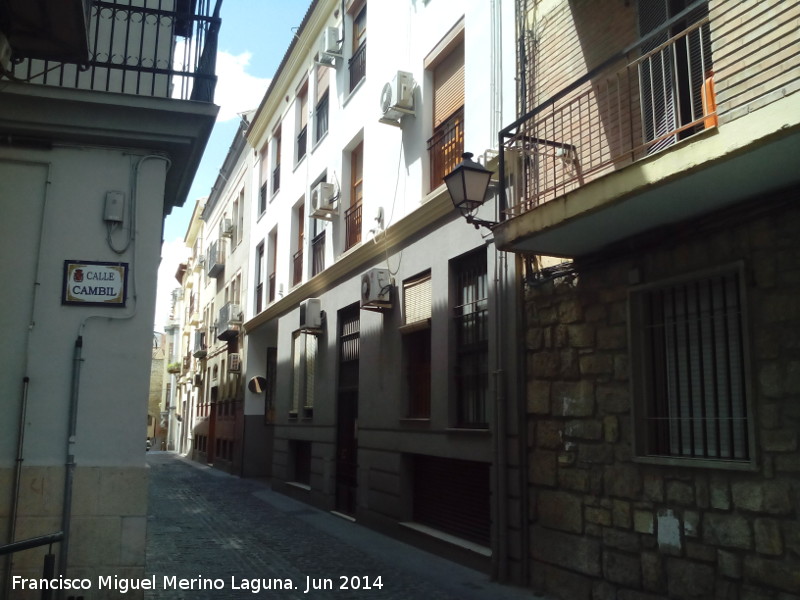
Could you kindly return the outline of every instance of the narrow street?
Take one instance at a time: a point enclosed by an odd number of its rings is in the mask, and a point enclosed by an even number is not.
[[[371,599],[512,600],[540,598],[530,591],[492,583],[486,575],[419,550],[376,533],[361,526],[271,491],[265,483],[240,479],[188,461],[170,452],[149,452],[147,461],[151,467],[147,540],[147,577],[155,577],[157,590],[146,592],[147,599],[170,600],[231,599],[260,597],[293,598],[358,598]]]

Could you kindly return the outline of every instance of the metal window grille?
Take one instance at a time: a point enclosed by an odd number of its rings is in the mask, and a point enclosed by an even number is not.
[[[634,325],[638,327],[633,349],[637,393],[641,394],[639,424],[644,440],[636,444],[643,455],[745,461],[750,459],[748,428],[745,357],[746,339],[744,328],[740,270],[734,270],[688,281],[633,293],[631,297]]]
[[[455,270],[457,301],[454,311],[454,318],[457,335],[456,366],[457,400],[457,426],[462,427],[486,427],[488,423],[488,286],[486,254],[482,250],[466,256],[456,263]]]
[[[328,130],[329,122],[329,95],[327,91],[317,104],[315,112],[315,142],[318,142]]]

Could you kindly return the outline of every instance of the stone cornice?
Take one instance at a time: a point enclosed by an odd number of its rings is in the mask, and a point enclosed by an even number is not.
[[[243,324],[246,335],[268,322],[294,309],[303,300],[328,289],[338,281],[354,272],[412,236],[447,216],[455,217],[456,214],[445,186],[443,185],[424,198],[420,207],[385,230],[375,242],[371,240],[365,241],[343,255],[333,264],[314,277],[293,288],[287,295],[271,304],[263,311]]]

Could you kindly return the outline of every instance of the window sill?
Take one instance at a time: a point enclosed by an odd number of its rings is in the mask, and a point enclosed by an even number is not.
[[[293,169],[293,173],[296,172],[299,167],[303,164],[305,160],[308,155],[307,151],[294,165]]]
[[[291,481],[287,481],[285,485],[309,492],[311,491],[311,486],[308,484],[306,484],[298,482]]]
[[[399,525],[415,531],[425,535],[486,557],[491,557],[492,553],[491,548],[469,541],[416,522],[400,522]]]
[[[328,135],[328,131],[327,131],[312,145],[311,149],[311,153],[313,153],[322,143],[327,137]]]
[[[362,78],[349,93],[345,99],[343,103],[343,108],[347,106],[353,96],[362,88],[367,77],[362,77]]]
[[[400,424],[404,426],[429,426],[431,421],[430,417],[404,417],[399,419]]]
[[[478,434],[483,434],[487,435],[491,433],[491,431],[488,427],[486,428],[478,428],[456,427],[449,427],[444,430],[448,433]]]
[[[677,467],[729,470],[740,471],[749,471],[753,472],[758,470],[758,466],[755,460],[747,461],[737,461],[721,459],[691,458],[685,458],[662,456],[634,456],[632,460],[637,463]]]
[[[398,330],[399,333],[404,335],[431,328],[431,318],[427,318],[408,324],[399,327]]]

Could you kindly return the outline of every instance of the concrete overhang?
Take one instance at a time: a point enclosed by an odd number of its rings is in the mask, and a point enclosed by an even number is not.
[[[575,190],[503,222],[493,230],[498,249],[514,252],[572,258],[586,256],[663,226],[698,218],[760,194],[800,184],[800,93],[796,93],[679,143],[667,150],[597,179]]]
[[[167,175],[165,194],[164,213],[168,214],[173,207],[182,205],[185,201],[215,122],[218,106],[209,103],[30,84],[6,82],[0,93],[0,144],[37,146],[71,144],[133,149],[166,155],[172,163]]]

